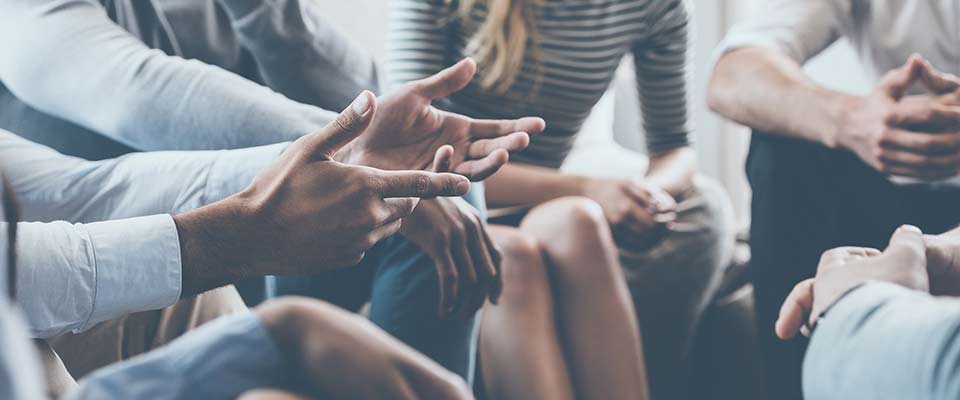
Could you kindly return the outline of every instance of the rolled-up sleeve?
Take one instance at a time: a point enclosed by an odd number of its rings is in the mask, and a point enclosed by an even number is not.
[[[758,47],[771,49],[782,53],[801,64],[818,54],[841,36],[843,26],[848,25],[854,0],[766,0],[762,11],[746,21],[733,27],[717,48],[715,59],[735,49],[746,47]]]
[[[814,332],[805,358],[803,370],[804,397],[811,400],[830,399],[903,399],[924,400],[960,398],[960,299],[935,297],[887,283],[869,283],[848,293],[829,309]]]
[[[24,311],[32,337],[45,338],[68,332],[80,332],[100,322],[129,313],[162,308],[173,304],[179,299],[181,288],[181,269],[179,240],[175,223],[169,214],[85,224],[73,224],[65,222],[39,223],[19,223],[17,249],[19,267],[17,277],[18,301]]]
[[[293,374],[269,333],[253,313],[248,312],[218,319],[192,331],[162,348],[128,361],[104,368],[80,381],[78,387],[66,397],[72,400],[101,399],[156,399],[160,400],[189,398],[204,399],[233,399],[251,389],[283,387]]]

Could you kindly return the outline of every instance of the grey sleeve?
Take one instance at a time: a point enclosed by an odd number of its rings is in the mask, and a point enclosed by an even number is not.
[[[90,161],[61,154],[52,149],[27,140],[0,129],[0,164],[14,191],[21,202],[21,212],[25,221],[52,221],[89,222],[148,215],[184,212],[222,199],[243,190],[263,168],[278,157],[287,143],[232,150],[202,151],[173,151],[134,153],[117,158],[99,161]]]
[[[78,382],[78,387],[65,398],[70,400],[119,399],[149,399],[164,400],[187,399],[234,399],[245,392],[253,389],[285,387],[291,383],[295,372],[292,365],[284,360],[279,349],[267,330],[252,312],[245,313],[220,318],[189,332],[166,346],[121,363],[102,368]]]
[[[379,93],[379,82],[376,65],[373,59],[365,50],[339,31],[322,15],[321,3],[310,0],[218,0],[227,12],[233,29],[240,43],[254,58],[262,79],[267,86],[299,102],[315,105],[330,110],[342,110],[364,89]]]
[[[691,102],[688,97],[692,80],[691,27],[687,3],[682,0],[658,1],[656,8],[650,17],[652,34],[647,38],[635,44],[632,50],[634,58],[639,102],[640,102],[647,148],[651,155],[690,145],[692,117]]]
[[[5,0],[0,3],[0,81],[22,101],[44,112],[73,122],[135,148],[146,150],[212,149],[237,148],[276,143],[290,140],[317,129],[332,121],[336,114],[311,105],[299,103],[271,90],[223,69],[194,60],[187,60],[152,49],[112,22],[99,2],[88,0]]]
[[[954,399],[960,398],[960,299],[935,297],[887,283],[870,283],[848,293],[830,308],[814,333],[804,361],[803,382],[805,398],[812,400],[831,399],[859,400],[874,399],[911,399],[915,400]]]

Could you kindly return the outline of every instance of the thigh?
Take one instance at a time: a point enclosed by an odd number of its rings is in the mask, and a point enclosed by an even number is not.
[[[642,335],[652,398],[685,398],[684,390],[689,384],[689,356],[700,319],[713,298],[723,272],[731,257],[734,240],[732,209],[725,191],[714,181],[699,177],[693,191],[679,200],[676,228],[652,249],[639,250],[620,246],[621,261],[634,302]]]
[[[471,383],[475,366],[477,317],[465,319],[455,317],[439,318],[439,280],[433,260],[417,246],[399,235],[395,235],[377,244],[366,257],[375,263],[370,314],[371,320],[386,331],[434,360]],[[482,217],[486,216],[482,184],[475,183],[465,199],[476,208]]]

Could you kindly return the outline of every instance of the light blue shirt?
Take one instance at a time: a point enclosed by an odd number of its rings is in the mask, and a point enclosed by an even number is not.
[[[804,397],[809,400],[907,400],[960,399],[960,299],[936,297],[888,283],[869,283],[848,293],[829,309],[814,332],[804,361],[803,372]]]
[[[18,255],[23,267],[18,274],[19,300],[33,337],[44,338],[68,332],[80,332],[100,322],[129,313],[166,307],[180,299],[181,269],[179,240],[175,224],[169,213],[178,213],[217,201],[242,190],[264,166],[277,158],[287,144],[279,144],[238,150],[135,153],[115,159],[94,162],[68,156],[0,130],[0,164],[22,206],[21,218],[24,222],[19,224]]]
[[[0,127],[69,154],[98,159],[114,156],[125,151],[108,150],[119,142],[127,148],[141,151],[231,149],[289,141],[325,126],[337,116],[327,109],[340,110],[364,89],[376,90],[378,82],[374,60],[324,20],[318,2],[295,0],[0,0]]]

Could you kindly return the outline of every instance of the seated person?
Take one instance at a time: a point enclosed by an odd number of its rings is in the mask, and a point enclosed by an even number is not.
[[[501,305],[484,310],[480,333],[480,359],[484,384],[491,398],[644,398],[649,373],[650,396],[655,399],[684,399],[689,384],[689,354],[699,319],[710,302],[733,243],[732,229],[725,218],[731,212],[720,185],[697,176],[688,113],[688,30],[691,19],[684,1],[542,2],[527,0],[394,0],[388,51],[389,79],[400,83],[429,76],[468,55],[478,59],[479,74],[465,89],[446,98],[440,107],[479,118],[514,118],[527,112],[545,117],[548,129],[531,139],[530,147],[512,157],[512,163],[485,181],[486,202],[493,207],[509,207],[517,212],[493,221],[489,233],[504,249],[505,292]],[[608,88],[623,57],[632,53],[645,125],[636,129],[645,136],[650,157],[649,168],[624,179],[594,178],[559,171],[591,110]]]
[[[219,0],[176,2],[57,0],[13,0],[0,2],[0,37],[28,37],[30,40],[0,40],[0,126],[66,153],[90,159],[109,158],[128,151],[231,149],[291,141],[332,121],[336,114],[325,110],[345,107],[361,89],[376,89],[376,70],[372,61],[320,18],[317,4],[297,1]],[[371,320],[393,335],[466,378],[471,370],[473,318],[439,318],[440,288],[456,285],[462,289],[446,291],[459,305],[458,312],[472,317],[478,304],[498,286],[494,251],[480,236],[469,239],[476,262],[471,273],[447,274],[420,251],[417,245],[432,240],[428,232],[413,236],[392,238],[371,249],[360,268],[280,285],[289,292],[320,296],[352,309],[371,299]],[[367,135],[337,154],[343,162],[391,169],[421,169],[430,166],[435,149],[445,142],[455,146],[451,171],[478,181],[507,161],[507,151],[523,148],[528,140],[524,132],[543,129],[540,119],[513,121],[477,121],[430,109],[431,99],[445,96],[468,82],[476,66],[467,60],[444,75],[412,85],[378,100],[384,110]],[[459,207],[455,215],[465,228],[478,224],[478,215]],[[116,330],[112,335],[120,337],[134,330]],[[196,176],[192,184],[199,185],[206,176]],[[84,349],[82,339],[69,347]],[[238,177],[241,188],[250,182]],[[77,223],[98,219],[69,219]]]
[[[960,248],[960,228],[940,235],[923,235],[918,227],[903,226],[894,233],[887,248],[882,252],[874,248],[844,247],[833,249],[823,254],[815,277],[797,284],[782,306],[775,333],[782,339],[793,338],[799,330],[808,334],[810,325],[814,327],[803,365],[803,389],[805,397],[812,400],[841,399],[952,399],[960,397],[960,330]]]
[[[222,318],[187,334],[165,347],[97,372],[85,379],[65,397],[77,400],[223,398],[265,399],[274,398],[258,390],[285,390],[291,396],[323,396],[358,399],[394,398],[399,399],[467,399],[471,397],[463,380],[383,332],[365,320],[315,300],[287,298],[268,302],[253,311]],[[55,260],[71,242],[68,228],[62,225],[17,223],[16,202],[4,181],[0,214],[0,385],[0,399],[45,400],[39,363],[26,336],[17,304],[29,303],[34,311],[40,303],[52,302],[42,308],[62,311],[57,295],[42,287],[20,286],[20,276],[31,275],[30,279],[57,282],[69,271],[58,271],[49,264],[35,265],[31,262]],[[106,256],[127,256],[132,263],[146,258],[137,254],[151,235],[149,230],[134,231],[136,227],[157,228],[159,217],[152,223],[146,219],[96,223],[76,227],[76,232],[88,231],[99,250],[108,250]],[[113,258],[102,263],[104,278],[123,278],[120,268],[137,269],[141,264],[107,265],[119,259]],[[38,232],[47,229],[54,234],[53,240],[22,245],[15,238],[33,240]],[[122,300],[143,301],[133,296],[126,299],[103,297],[116,303],[98,306],[99,311],[116,311]],[[125,233],[139,233],[145,236],[97,236],[126,225]],[[130,288],[151,292],[150,282],[142,281]],[[102,282],[98,289],[110,289],[110,283]],[[71,298],[78,289],[62,294]],[[73,236],[75,245],[83,238]],[[79,286],[90,281],[73,282]]]
[[[21,246],[30,247],[61,243],[60,253],[42,252],[47,258],[27,261],[37,269],[50,268],[63,279],[50,279],[51,275],[21,274],[21,288],[42,292],[62,301],[40,303],[22,302],[34,337],[48,338],[62,333],[83,331],[103,321],[133,312],[167,307],[178,299],[249,277],[276,274],[307,275],[353,265],[370,247],[399,229],[399,218],[410,214],[416,204],[409,198],[465,194],[470,184],[464,176],[416,171],[386,171],[334,162],[337,152],[363,133],[373,135],[377,109],[384,108],[366,91],[339,118],[324,129],[287,144],[228,151],[138,153],[111,160],[93,162],[65,156],[8,133],[0,132],[0,161],[11,180],[13,190],[22,195],[25,219],[44,221],[67,219],[91,223],[74,225],[67,223],[23,224]],[[112,344],[109,337],[71,343],[123,349],[119,356],[128,357],[149,349],[126,348],[126,342]],[[453,165],[451,145],[438,148],[435,164]],[[97,358],[101,351],[81,350],[69,354]],[[119,218],[129,219],[100,222],[93,221]],[[208,177],[202,185],[196,177]]]
[[[774,0],[765,2],[757,16],[733,28],[720,45],[708,90],[708,104],[713,111],[753,129],[746,169],[752,191],[750,236],[753,292],[767,398],[782,400],[802,400],[800,371],[807,340],[801,337],[782,342],[770,331],[782,302],[796,283],[813,276],[818,257],[828,249],[852,243],[872,247],[883,247],[888,233],[905,222],[939,234],[960,223],[960,178],[960,126],[957,110],[948,104],[922,97],[905,99],[904,95],[943,94],[957,90],[958,82],[960,47],[943,45],[958,41],[956,2],[909,0]],[[863,67],[862,77],[874,88],[865,94],[843,93],[814,81],[802,67],[841,38],[851,43]]]

